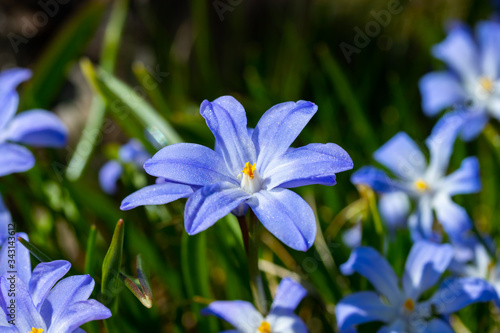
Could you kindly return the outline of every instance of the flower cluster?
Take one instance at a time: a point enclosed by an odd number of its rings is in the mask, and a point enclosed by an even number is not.
[[[62,260],[40,263],[31,271],[30,253],[20,243],[15,241],[15,260],[9,260],[10,247],[3,246],[0,251],[0,293],[2,301],[0,305],[0,331],[16,333],[36,332],[58,333],[79,331],[80,326],[90,321],[105,319],[111,316],[110,310],[96,300],[88,299],[94,288],[94,280],[88,275],[71,276],[60,280],[69,270],[71,266],[69,262]],[[16,273],[12,273],[12,262],[15,262]],[[28,239],[25,234],[16,235]]]
[[[447,173],[456,139],[471,140],[478,136],[491,118],[500,119],[500,25],[492,20],[477,25],[477,44],[467,27],[461,24],[454,25],[445,41],[433,47],[433,55],[448,64],[448,70],[426,74],[420,81],[423,111],[427,115],[434,115],[447,108],[452,109],[440,119],[425,142],[430,154],[429,163],[415,141],[403,132],[396,135],[373,154],[374,159],[389,170],[396,178],[390,178],[383,170],[373,167],[362,167],[353,174],[351,180],[354,184],[368,186],[379,194],[379,211],[389,230],[408,226],[414,243],[407,260],[401,284],[387,260],[373,248],[360,246],[360,229],[349,230],[346,239],[354,249],[349,259],[340,269],[345,276],[358,272],[370,281],[376,291],[362,291],[346,296],[337,304],[336,313],[340,332],[356,332],[357,326],[370,322],[383,322],[378,332],[454,332],[449,321],[449,315],[473,303],[494,301],[500,307],[500,267],[496,262],[494,244],[486,237],[472,233],[473,222],[466,210],[451,199],[454,195],[476,193],[482,189],[479,164],[477,157],[466,157],[457,170]],[[452,273],[434,291],[431,297],[429,292],[447,272]]]

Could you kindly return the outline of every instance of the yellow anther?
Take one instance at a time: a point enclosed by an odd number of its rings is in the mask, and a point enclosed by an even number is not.
[[[493,92],[494,84],[493,80],[490,79],[486,77],[483,77],[479,79],[479,81],[481,86],[486,92],[491,93]]]
[[[246,175],[251,179],[255,178],[254,177],[254,172],[256,169],[255,162],[252,166],[250,163],[251,162],[247,162],[244,167],[242,171],[242,173]]]
[[[263,333],[271,333],[271,326],[268,322],[264,321],[263,321],[258,329],[258,332]]]
[[[404,309],[408,311],[408,312],[412,312],[414,310],[415,306],[415,304],[413,300],[409,298],[407,299],[406,299],[403,305]]]
[[[424,192],[428,190],[429,189],[429,185],[424,180],[420,179],[418,181],[417,179],[414,183],[415,188],[420,192]]]
[[[34,327],[32,327],[32,331],[27,333],[42,333],[43,331],[43,329],[39,328],[41,329],[38,329]]]

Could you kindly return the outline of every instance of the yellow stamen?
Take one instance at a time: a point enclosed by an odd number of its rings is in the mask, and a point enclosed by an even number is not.
[[[414,183],[415,188],[420,192],[424,192],[428,190],[429,189],[429,185],[424,180],[418,179],[420,180],[416,180]]]
[[[258,332],[263,333],[271,333],[271,326],[268,322],[264,321],[263,321],[258,329]]]
[[[493,87],[494,83],[493,80],[490,79],[486,77],[483,77],[479,79],[480,84],[485,91],[489,93],[493,92]]]
[[[32,331],[27,333],[42,333],[43,331],[43,329],[39,328],[41,329],[38,329],[34,327],[32,327]]]
[[[403,306],[408,312],[412,312],[414,310],[415,306],[415,304],[413,300],[409,298],[404,302]]]
[[[244,167],[242,171],[242,173],[248,176],[249,176],[250,179],[253,179],[254,177],[254,172],[256,169],[255,162],[252,166],[250,163],[251,162],[247,162]]]

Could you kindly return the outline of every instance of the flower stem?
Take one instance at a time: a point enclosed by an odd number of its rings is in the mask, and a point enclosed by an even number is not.
[[[495,154],[499,162],[500,162],[500,135],[493,125],[489,124],[488,123],[483,131],[483,134],[489,142],[491,145],[493,149],[494,147]]]
[[[248,250],[247,254],[248,254],[249,269],[250,279],[250,284],[252,292],[254,298],[254,302],[258,310],[263,314],[267,314],[267,305],[265,293],[262,278],[260,271],[258,267],[258,262],[259,258],[258,256],[259,244],[258,229],[259,223],[254,213],[250,211],[250,222],[248,236],[249,234]]]
[[[245,216],[237,216],[237,221],[238,219],[239,224],[242,234],[245,250],[248,257],[249,251],[249,232],[248,227]]]

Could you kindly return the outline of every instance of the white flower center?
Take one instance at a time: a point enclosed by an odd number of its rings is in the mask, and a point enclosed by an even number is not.
[[[252,194],[257,192],[261,190],[262,184],[262,179],[256,169],[255,164],[250,164],[250,162],[247,162],[244,167],[242,171],[242,175],[238,175],[238,180],[241,176],[241,181],[240,185],[242,189]]]

